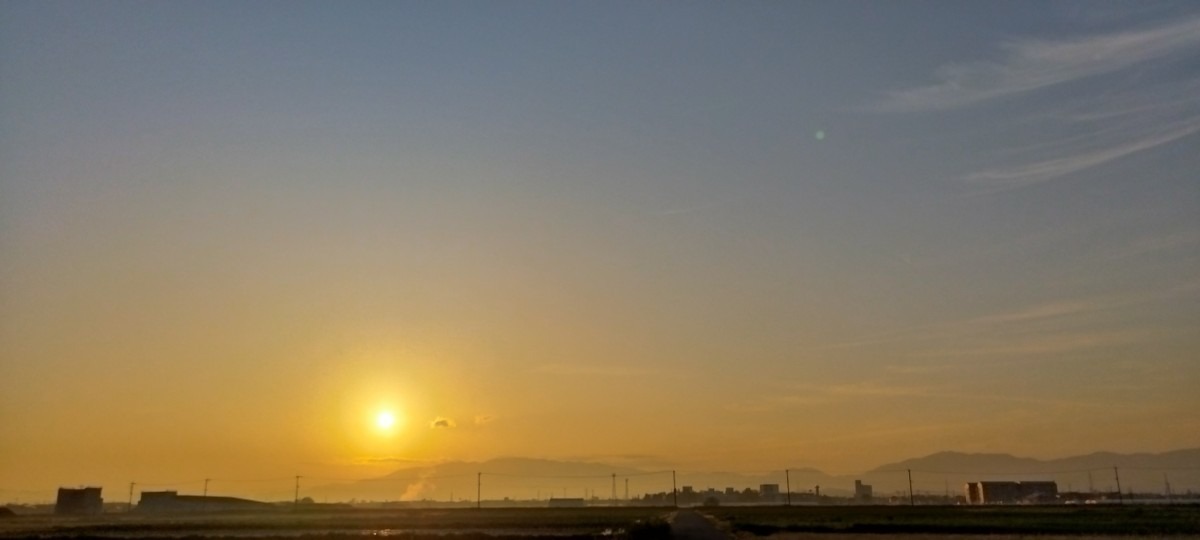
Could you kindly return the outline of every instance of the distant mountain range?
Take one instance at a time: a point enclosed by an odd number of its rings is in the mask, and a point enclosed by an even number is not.
[[[878,498],[907,492],[909,470],[917,493],[960,493],[965,482],[983,480],[1056,480],[1061,491],[1115,491],[1118,473],[1122,491],[1164,493],[1168,481],[1174,493],[1200,492],[1200,447],[1155,454],[1147,453],[1123,454],[1105,452],[1048,460],[1018,457],[1007,454],[987,454],[944,452],[883,465],[858,475],[831,475],[812,468],[757,474],[722,472],[677,471],[675,478],[677,487],[692,486],[695,490],[758,487],[762,484],[778,484],[783,491],[789,481],[793,492],[811,492],[819,486],[823,494],[842,496],[852,493],[855,479],[873,486]],[[545,499],[551,497],[623,498],[645,494],[672,491],[671,471],[655,471],[598,463],[525,458],[499,458],[481,462],[450,462],[399,470],[379,478],[349,483],[315,486],[308,490],[315,498],[325,497],[331,500],[474,500],[478,493],[485,499]]]

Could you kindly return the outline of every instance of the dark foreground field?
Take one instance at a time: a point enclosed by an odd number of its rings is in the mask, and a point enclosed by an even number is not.
[[[315,512],[287,512],[163,515],[113,514],[91,517],[19,516],[0,520],[0,538],[36,537],[41,538],[313,538],[330,539],[369,536],[392,536],[408,539],[499,540],[521,538],[589,539],[600,536],[627,536],[630,531],[666,530],[664,517],[670,510],[661,508],[607,508],[551,509],[521,508],[489,509],[440,509],[384,510],[353,509]]]
[[[668,508],[486,509],[348,510],[313,512],[155,516],[116,514],[94,517],[16,516],[0,520],[0,538],[120,538],[153,539],[276,538],[326,540],[372,536],[393,536],[409,540],[606,539],[652,540],[672,537],[668,522],[674,511]],[[991,540],[1014,538],[1200,537],[1200,506],[1027,506],[987,507],[825,506],[821,507],[720,507],[695,509],[711,517],[715,527],[702,540],[733,536],[746,539],[771,536],[779,540],[794,540],[837,537],[841,540],[856,538],[987,538]]]
[[[1055,505],[1049,506],[857,506],[753,507],[726,507],[705,509],[706,513],[725,523],[733,533],[761,536],[789,533],[928,535],[1035,535],[1174,536],[1200,536],[1200,506],[1080,506]]]

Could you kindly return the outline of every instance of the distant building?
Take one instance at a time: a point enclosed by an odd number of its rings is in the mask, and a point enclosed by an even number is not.
[[[859,480],[855,480],[854,489],[854,498],[859,501],[868,501],[873,499],[873,487],[870,485],[864,484]]]
[[[1020,483],[1022,490],[1022,496],[1026,501],[1036,503],[1045,503],[1056,502],[1058,498],[1058,491],[1056,482],[1052,481],[1025,481]]]
[[[548,501],[548,507],[553,508],[581,508],[586,506],[585,502],[583,498],[555,498],[551,497]]]
[[[1047,503],[1057,501],[1058,492],[1056,483],[1052,481],[1028,481],[1024,482],[1004,481],[982,481],[978,482],[967,483],[964,488],[964,494],[968,504],[986,504]]]
[[[760,498],[764,501],[775,501],[779,499],[780,493],[779,484],[761,484],[759,487],[759,492]]]
[[[100,487],[87,487],[83,488],[59,488],[58,490],[54,513],[61,515],[93,515],[100,514],[103,509],[103,501]]]
[[[142,491],[137,508],[138,512],[159,513],[217,512],[268,510],[276,508],[273,504],[252,500],[232,497],[191,495],[180,495],[175,491]]]

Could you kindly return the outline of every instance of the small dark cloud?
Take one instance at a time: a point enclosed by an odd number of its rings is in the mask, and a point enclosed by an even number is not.
[[[453,419],[439,416],[430,423],[430,427],[435,429],[442,428],[451,428],[456,427],[456,423]]]
[[[476,415],[473,422],[477,425],[483,425],[492,422],[497,418],[493,415],[486,414]]]

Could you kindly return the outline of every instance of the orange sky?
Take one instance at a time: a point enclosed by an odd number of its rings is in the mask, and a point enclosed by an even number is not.
[[[1055,6],[870,4],[871,17],[846,4],[618,4],[320,6],[7,2],[0,6],[0,500],[47,498],[58,485],[156,483],[211,478],[370,477],[404,464],[519,456],[618,462],[634,466],[749,471],[809,466],[844,473],[951,448],[1053,458],[1094,451],[1159,451],[1200,446],[1200,310],[1200,204],[1195,181],[1200,112],[1195,71],[1200,19],[1194,5],[1114,13],[1107,24]],[[373,425],[382,409],[399,419],[391,431]]]

